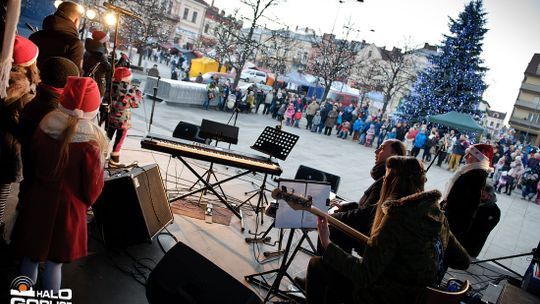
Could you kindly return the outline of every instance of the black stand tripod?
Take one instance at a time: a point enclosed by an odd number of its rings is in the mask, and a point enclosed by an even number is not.
[[[148,128],[148,132],[150,132],[153,121],[154,114],[156,101],[157,97],[157,93],[159,88],[160,76],[158,76],[157,79],[156,85],[153,89],[152,105],[151,109],[150,120]]]
[[[240,111],[240,109],[235,105],[233,112],[227,122],[227,125],[229,125],[231,121],[234,117],[233,126],[236,126],[238,118],[238,115]],[[231,147],[231,143],[229,143],[229,150]]]
[[[282,131],[280,127],[276,128],[267,127],[263,131],[255,143],[251,148],[268,155],[270,160],[274,157],[283,160],[285,160],[298,140],[299,136],[294,134]],[[251,199],[258,195],[257,206],[255,208],[252,204],[252,208],[257,215],[265,204],[268,205],[268,201],[266,197],[266,188],[267,174],[265,173],[262,183],[258,190],[254,193],[246,200],[239,205],[241,206],[250,202]],[[246,242],[258,242],[256,233],[251,233],[251,230],[250,233],[256,236],[252,239],[246,238]],[[263,216],[261,216],[261,224],[264,224]]]
[[[299,250],[304,240],[307,236],[307,233],[304,233],[291,253],[292,243],[295,231],[296,230],[291,228],[280,267],[277,269],[272,270],[245,276],[246,281],[259,287],[266,288],[268,292],[262,303],[267,303],[271,296],[275,295],[292,300],[296,300],[293,294],[299,292],[284,291],[279,288],[282,280],[285,277],[298,289],[301,294],[305,295],[304,287],[298,285],[287,271]],[[271,286],[264,276],[271,274],[277,274],[274,281]]]

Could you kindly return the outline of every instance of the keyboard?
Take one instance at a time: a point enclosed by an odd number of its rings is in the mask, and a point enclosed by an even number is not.
[[[179,156],[206,161],[253,171],[281,176],[282,170],[278,164],[258,155],[249,154],[204,144],[186,141],[171,137],[153,134],[149,133],[146,137],[141,140],[141,147],[145,149],[166,153],[175,156]]]

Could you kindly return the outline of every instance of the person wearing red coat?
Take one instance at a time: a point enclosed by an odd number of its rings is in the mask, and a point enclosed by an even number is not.
[[[19,203],[19,214],[13,231],[12,244],[18,256],[22,257],[21,274],[36,282],[39,262],[45,262],[45,270],[42,276],[42,289],[57,292],[60,288],[62,263],[70,262],[87,255],[87,231],[86,214],[88,207],[94,203],[100,194],[104,184],[103,169],[108,143],[105,133],[91,121],[97,114],[100,103],[100,95],[97,85],[93,79],[86,77],[69,77],[60,100],[58,108],[45,116],[34,134],[30,150],[33,178],[28,190]]]

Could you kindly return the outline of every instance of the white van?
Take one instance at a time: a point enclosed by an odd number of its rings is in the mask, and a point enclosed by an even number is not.
[[[257,70],[249,69],[242,71],[241,75],[241,79],[246,82],[255,83],[259,83],[266,84],[267,76],[265,72]]]

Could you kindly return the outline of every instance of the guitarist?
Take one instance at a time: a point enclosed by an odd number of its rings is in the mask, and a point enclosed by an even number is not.
[[[347,203],[343,204],[337,203],[333,204],[339,208],[332,216],[362,233],[368,235],[370,230],[372,221],[375,214],[375,208],[379,199],[384,176],[386,171],[386,160],[392,156],[404,156],[407,152],[402,142],[396,139],[387,139],[379,148],[375,150],[375,165],[371,170],[370,174],[374,181],[372,185],[365,191],[363,196],[360,198],[359,203]],[[330,226],[331,241],[347,252],[351,253],[354,247],[359,255],[363,254],[364,246],[340,231]],[[317,254],[321,256],[324,252],[324,248],[319,242],[317,248]]]
[[[442,195],[438,190],[424,191],[425,172],[421,163],[414,157],[395,156],[388,158],[379,201],[377,205],[369,239],[362,260],[344,251],[331,240],[331,235],[326,218],[318,218],[318,226],[320,242],[325,249],[323,257],[313,257],[308,264],[306,288],[308,303],[414,303],[426,288],[439,282],[444,275],[447,266],[457,269],[466,269],[471,261],[468,254],[451,232],[446,218],[441,210],[438,202]]]

